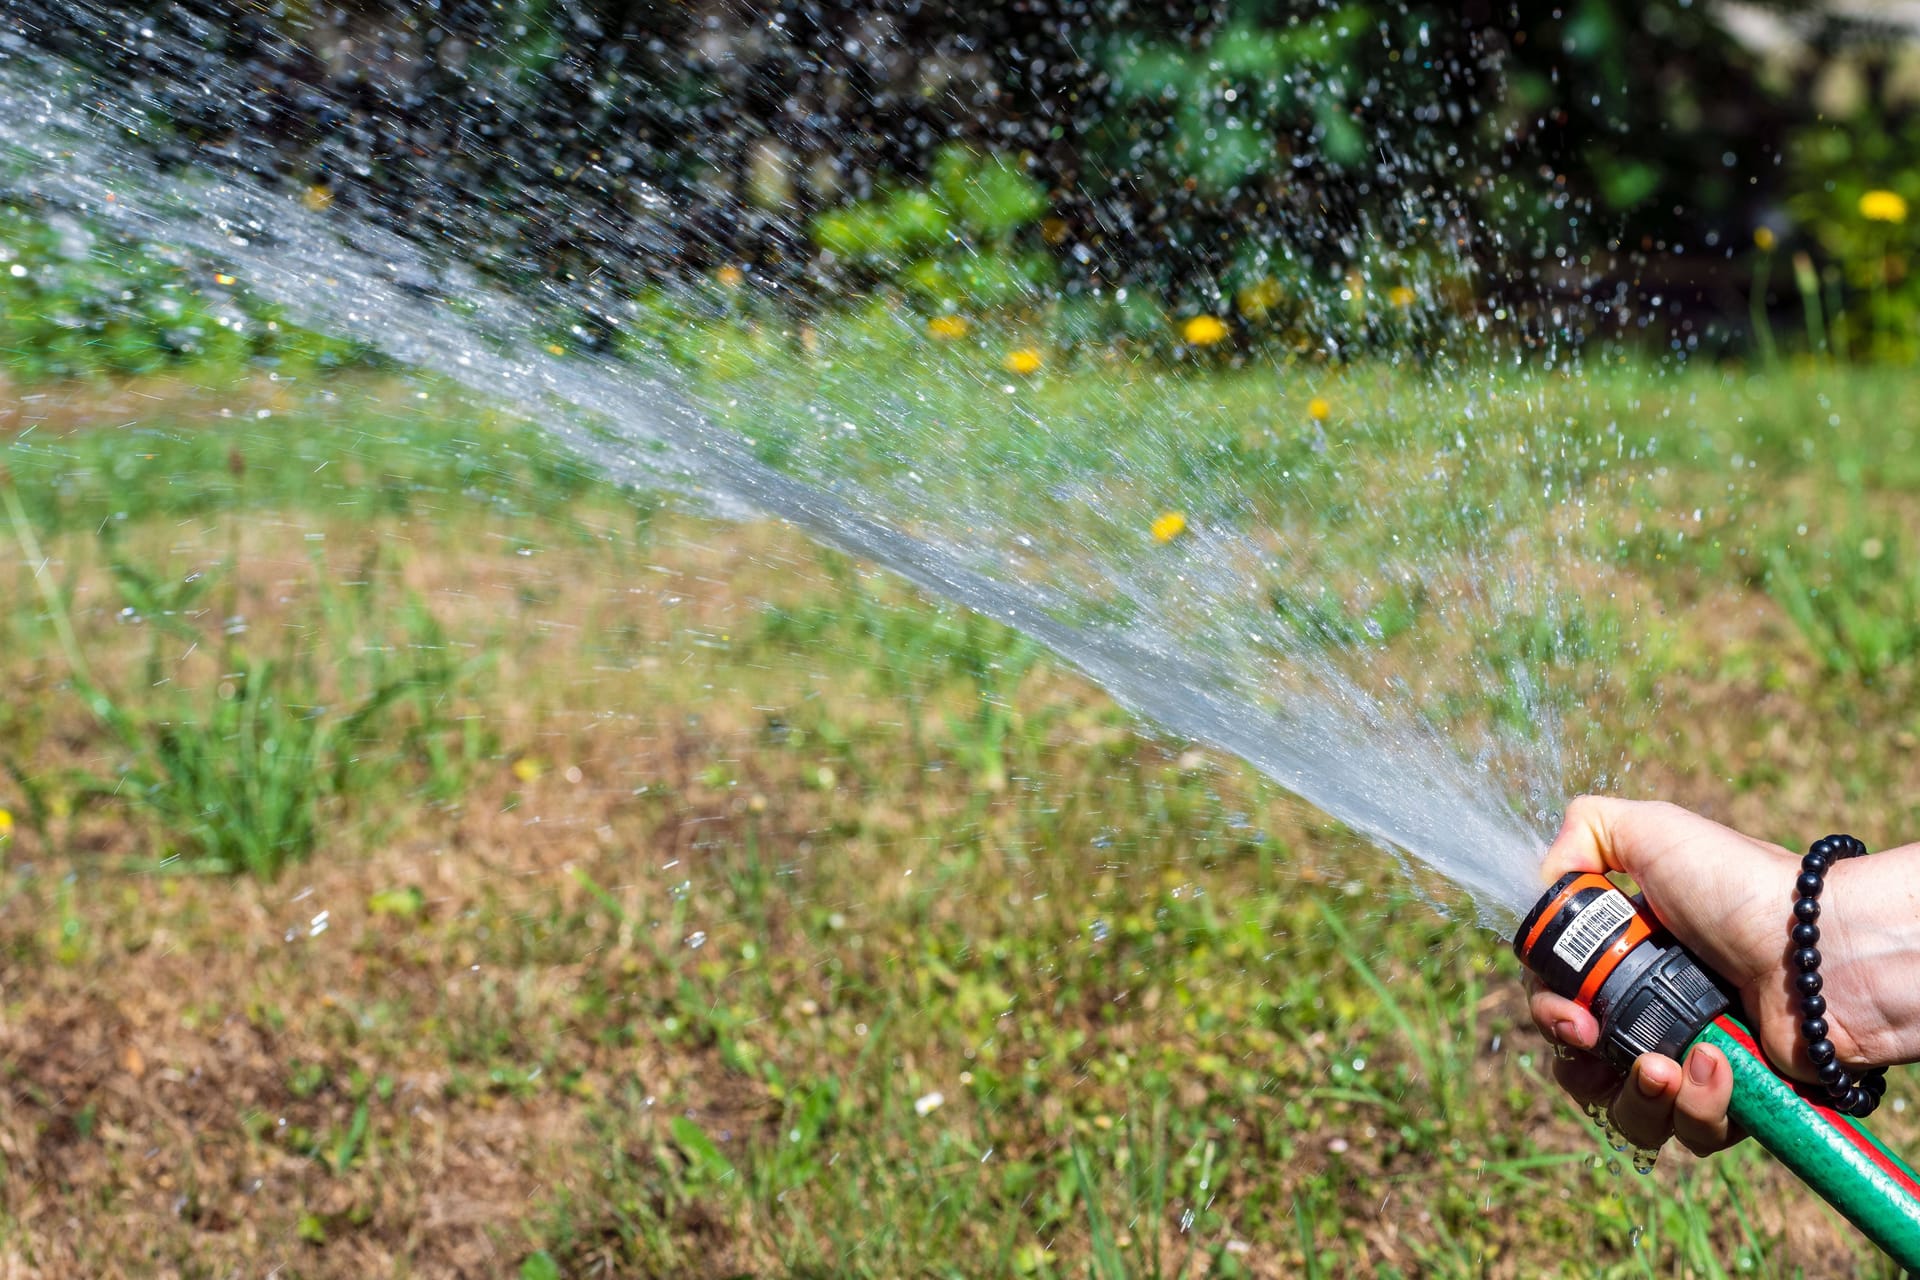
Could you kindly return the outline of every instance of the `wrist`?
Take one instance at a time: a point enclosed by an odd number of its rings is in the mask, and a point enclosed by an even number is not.
[[[1907,846],[1836,864],[1829,872],[1820,915],[1822,970],[1829,1007],[1829,1019],[1846,1039],[1835,1038],[1844,1060],[1875,1066],[1920,1060],[1920,894],[1920,846]]]

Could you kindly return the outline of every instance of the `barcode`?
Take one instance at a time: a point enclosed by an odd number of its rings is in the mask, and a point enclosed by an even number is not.
[[[1634,916],[1634,908],[1619,891],[1611,891],[1594,898],[1580,909],[1579,913],[1553,945],[1553,953],[1577,971],[1584,968],[1609,937]]]

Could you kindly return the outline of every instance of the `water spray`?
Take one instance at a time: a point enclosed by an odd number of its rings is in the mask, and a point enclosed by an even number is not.
[[[1920,1273],[1920,1176],[1856,1121],[1831,1108],[1822,1097],[1774,1070],[1751,1033],[1733,1014],[1725,984],[1604,875],[1570,872],[1554,883],[1523,920],[1513,940],[1517,957],[1551,991],[1585,1006],[1600,1024],[1599,1054],[1624,1072],[1644,1052],[1680,1059],[1695,1044],[1711,1044],[1722,1052],[1734,1072],[1730,1117],[1901,1266]]]

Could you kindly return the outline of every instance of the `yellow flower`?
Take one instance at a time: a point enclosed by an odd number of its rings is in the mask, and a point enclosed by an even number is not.
[[[1225,323],[1212,315],[1200,315],[1187,320],[1182,327],[1182,336],[1187,343],[1200,347],[1215,345],[1229,337],[1229,330]]]
[[[1236,294],[1236,305],[1241,314],[1252,319],[1261,319],[1283,300],[1283,291],[1278,281],[1269,276],[1241,288]]]
[[[1389,301],[1393,306],[1404,309],[1412,307],[1416,300],[1416,295],[1413,289],[1402,285],[1393,287],[1388,293]]]
[[[1043,359],[1039,351],[1031,348],[1021,348],[1008,352],[1003,361],[1003,366],[1008,372],[1018,375],[1025,376],[1034,374],[1042,367]]]
[[[15,823],[13,816],[10,811],[0,807],[0,841],[6,840],[12,833]]]
[[[970,326],[965,318],[957,315],[939,315],[928,322],[927,331],[930,337],[940,340],[954,340],[963,338],[968,334]]]
[[[530,757],[521,757],[512,764],[512,773],[518,780],[524,783],[532,783],[540,777],[544,771],[543,767],[539,761]]]
[[[550,343],[546,345],[546,350],[551,354],[557,356],[561,356],[565,354],[564,348],[560,345],[556,343]]]
[[[1307,408],[1308,415],[1315,421],[1325,421],[1331,416],[1332,407],[1329,401],[1323,397],[1315,396],[1309,402]]]
[[[1153,521],[1150,530],[1153,537],[1157,542],[1164,544],[1169,542],[1186,530],[1187,522],[1185,516],[1178,511],[1167,511]]]
[[[1866,220],[1890,223],[1902,223],[1907,220],[1908,206],[1906,199],[1897,193],[1882,189],[1868,190],[1861,196],[1858,205],[1860,213]]]
[[[1768,227],[1763,225],[1755,228],[1753,235],[1754,245],[1762,252],[1769,253],[1773,251],[1776,246],[1777,240],[1774,231]]]
[[[729,264],[720,268],[715,275],[719,284],[729,289],[737,288],[743,284],[745,278],[744,273],[738,266]]]
[[[306,208],[315,212],[320,212],[328,208],[333,200],[333,193],[325,186],[317,184],[309,187],[303,194],[302,201]]]

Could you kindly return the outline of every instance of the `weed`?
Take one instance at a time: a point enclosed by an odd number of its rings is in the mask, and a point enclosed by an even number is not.
[[[1776,548],[1769,554],[1766,587],[1830,671],[1874,683],[1908,666],[1920,651],[1920,564],[1895,532],[1860,522],[1802,552]]]

